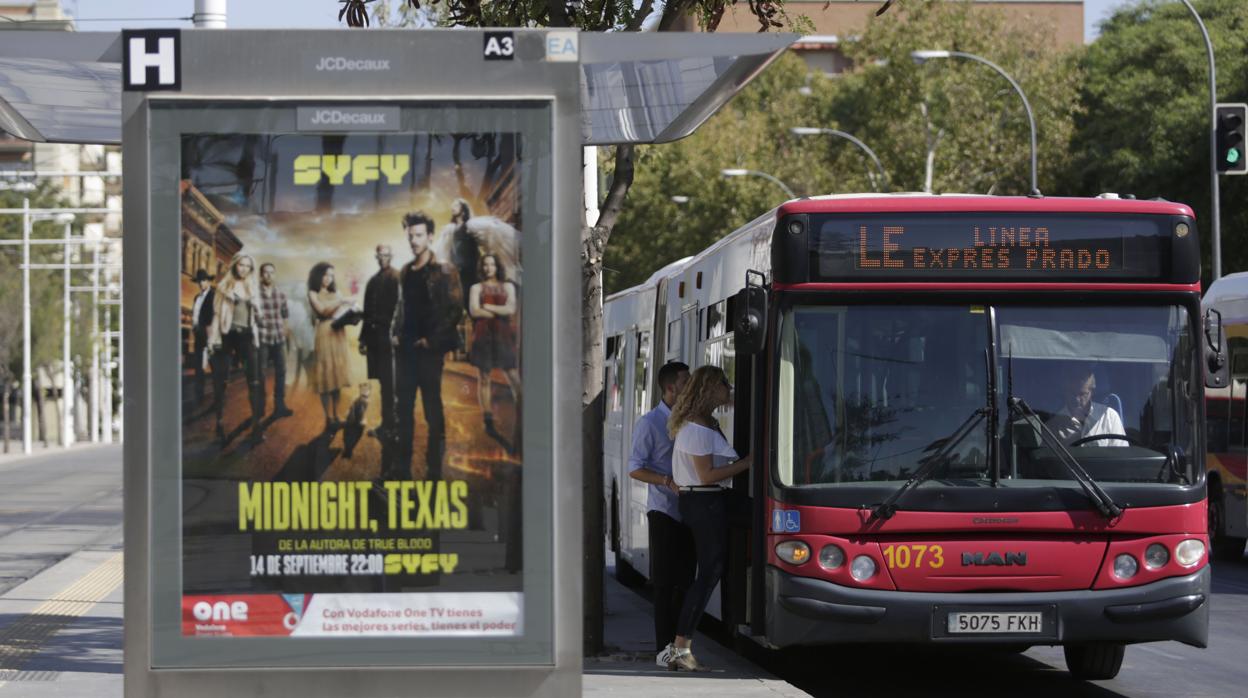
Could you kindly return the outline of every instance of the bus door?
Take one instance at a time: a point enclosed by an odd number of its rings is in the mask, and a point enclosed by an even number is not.
[[[622,523],[622,533],[626,538],[622,545],[630,554],[633,566],[647,576],[649,568],[647,504],[648,496],[648,484],[626,476],[620,480],[624,485],[620,491],[625,496],[621,506],[622,515],[626,517]],[[625,385],[630,386],[627,409],[628,419],[627,434],[632,434],[638,421],[651,409],[653,401],[649,392],[650,342],[650,332],[633,327],[628,344],[628,351],[625,358],[629,366],[629,375]],[[630,453],[624,455],[626,472]],[[631,452],[631,438],[627,447]]]

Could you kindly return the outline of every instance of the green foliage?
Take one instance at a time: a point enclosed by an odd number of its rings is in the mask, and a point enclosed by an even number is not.
[[[851,142],[831,135],[796,137],[788,130],[796,126],[835,128],[860,138],[879,156],[895,191],[925,189],[930,151],[932,192],[1023,194],[1029,191],[1029,127],[1021,101],[1005,79],[985,65],[965,60],[939,60],[916,66],[909,53],[920,49],[947,49],[977,54],[1003,67],[1023,88],[1037,117],[1040,187],[1046,194],[1077,193],[1062,176],[1072,169],[1070,152],[1081,72],[1077,52],[1059,52],[1042,24],[1031,24],[1027,31],[1007,28],[1000,11],[961,2],[920,2],[912,0],[871,21],[864,35],[844,49],[857,68],[834,78],[808,74],[805,63],[793,53],[781,57],[694,135],[677,143],[638,148],[636,177],[624,213],[613,235],[605,260],[608,293],[637,284],[662,265],[697,251],[784,200],[783,191],[761,177],[723,178],[719,173],[722,168],[745,168],[773,174],[801,195],[874,191],[878,183],[873,162]],[[689,196],[688,204],[673,203],[672,195]]]
[[[1120,9],[1101,26],[1100,38],[1089,47],[1083,63],[1086,76],[1080,95],[1086,111],[1078,118],[1069,177],[1077,191],[1088,193],[1107,191],[1133,194],[1141,198],[1161,197],[1186,203],[1195,210],[1202,238],[1206,282],[1210,277],[1210,230],[1208,68],[1206,49],[1194,19],[1181,3],[1151,0]],[[1248,102],[1248,4],[1240,0],[1204,0],[1193,3],[1205,23],[1214,46],[1218,78],[1217,102]],[[1224,273],[1248,269],[1248,246],[1241,231],[1248,230],[1248,177],[1221,177],[1221,221]]]
[[[340,0],[339,20],[353,27],[364,27],[373,24],[380,27],[464,26],[469,27],[575,27],[584,31],[637,31],[655,6],[654,0],[589,0],[585,2],[565,2],[561,0],[510,0],[504,2],[473,0]],[[667,0],[656,28],[668,30],[680,16],[691,15],[706,30],[715,31],[727,7],[736,5],[742,0]],[[783,0],[745,0],[761,31],[783,27],[799,33],[813,33],[814,25],[807,17],[787,15]],[[881,13],[887,6],[887,2],[881,6]]]

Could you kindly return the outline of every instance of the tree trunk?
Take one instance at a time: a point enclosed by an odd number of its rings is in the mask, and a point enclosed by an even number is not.
[[[7,380],[4,385],[0,390],[0,394],[3,398],[3,404],[0,408],[2,411],[3,431],[3,452],[7,454],[10,450],[10,392]]]
[[[36,375],[32,380],[36,415],[36,424],[38,432],[38,438],[46,449],[49,446],[45,421],[44,394],[42,383],[39,377],[39,371],[36,371]]]
[[[602,259],[610,234],[621,213],[624,200],[633,179],[633,145],[616,146],[614,175],[597,222],[582,229],[582,400],[584,560],[584,614],[583,647],[585,657],[600,654],[603,648],[603,586],[605,567],[604,550],[605,544],[602,457],[603,429],[603,363],[602,330],[603,312]]]

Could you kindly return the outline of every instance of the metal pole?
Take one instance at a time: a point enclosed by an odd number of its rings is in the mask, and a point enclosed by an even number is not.
[[[112,351],[111,326],[111,305],[105,305],[105,330],[106,334],[103,395],[104,395],[103,433],[103,442],[107,444],[113,443],[112,436]]]
[[[70,245],[67,241],[63,247],[63,299],[62,376],[61,405],[61,423],[60,427],[62,447],[67,448],[72,444],[71,425],[71,417],[73,393],[72,386],[72,376],[70,360],[70,322],[71,318],[70,307],[71,302],[70,291],[71,280],[70,259]],[[71,225],[66,223],[63,238],[68,241],[71,233]]]
[[[227,9],[227,0],[195,0],[195,6],[192,20],[196,28],[217,29],[226,29]]]
[[[125,386],[124,330],[125,322],[124,303],[118,302],[118,308],[119,312],[117,337],[118,341],[118,395],[119,399],[118,414],[120,419],[118,431],[118,440],[124,443],[125,433],[125,422],[124,418],[125,410]],[[224,7],[224,0],[221,1]]]
[[[942,58],[958,57],[981,63],[991,68],[1007,80],[1022,100],[1028,119],[1030,131],[1031,159],[1031,195],[1036,196],[1042,195],[1038,188],[1037,145],[1037,132],[1034,115],[1027,97],[1016,81],[998,65],[978,55],[958,51],[936,50],[920,50],[911,52],[911,57],[918,63],[922,63],[928,60]]]
[[[787,185],[776,177],[764,172],[758,171],[752,171],[749,173],[762,177],[771,181],[783,189],[790,199],[794,199],[798,197],[793,190]]]
[[[979,62],[992,68],[1007,80],[1021,98],[1029,121],[1031,154],[1031,194],[1037,196],[1041,195],[1038,185],[1037,146],[1037,130],[1033,111],[1025,94],[1017,82],[1000,67],[988,60],[979,56],[963,52],[951,51],[949,55],[960,57]]]
[[[791,200],[798,198],[792,189],[782,181],[774,176],[764,172],[755,170],[735,168],[727,168],[720,171],[721,175],[726,177],[749,176],[758,176],[766,179],[772,182],[781,188]]]
[[[883,167],[881,162],[873,150],[862,141],[851,134],[835,129],[828,128],[794,127],[789,130],[796,135],[806,135],[823,134],[837,136],[847,140],[859,147],[874,163],[883,179],[885,186],[885,193],[892,188],[887,173]]]
[[[22,295],[23,359],[22,386],[23,444],[23,454],[31,454],[33,449],[32,434],[31,401],[32,401],[31,350],[30,264],[30,240],[32,224],[29,198],[23,199]]]
[[[92,324],[91,328],[92,346],[92,359],[90,385],[90,430],[92,443],[100,443],[100,388],[99,384],[100,376],[100,366],[99,345],[100,341],[99,326],[99,242],[92,247],[93,274],[92,293]]]
[[[1205,44],[1209,66],[1208,84],[1209,88],[1209,142],[1210,158],[1209,163],[1211,184],[1212,224],[1212,279],[1216,281],[1221,277],[1220,203],[1220,184],[1216,165],[1217,157],[1216,134],[1217,130],[1216,113],[1216,63],[1213,47],[1205,25],[1196,10],[1188,0],[1181,0],[1197,23]]]

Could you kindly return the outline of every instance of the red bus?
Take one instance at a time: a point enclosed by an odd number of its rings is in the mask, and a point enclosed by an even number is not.
[[[1165,201],[971,196],[863,195],[790,200],[690,259],[669,266],[639,287],[612,296],[606,303],[607,383],[612,389],[605,459],[610,535],[621,574],[646,576],[645,489],[629,482],[626,463],[632,424],[655,402],[654,368],[668,360],[723,366],[736,386],[736,403],[719,418],[740,453],[753,453],[755,466],[733,483],[753,504],[748,530],[734,530],[731,560],[710,610],[733,630],[769,647],[872,642],[991,644],[1011,649],[1062,644],[1072,675],[1101,680],[1118,674],[1127,644],[1172,639],[1202,648],[1207,642],[1210,583],[1204,453],[1204,373],[1222,367],[1221,326],[1201,314],[1198,241],[1190,208]]]

